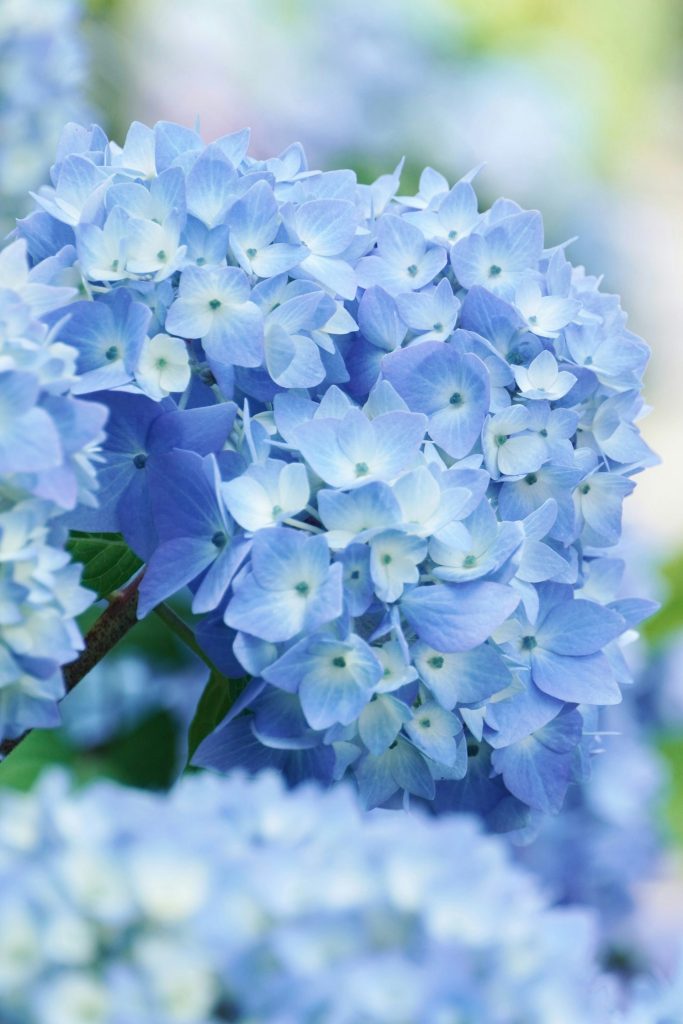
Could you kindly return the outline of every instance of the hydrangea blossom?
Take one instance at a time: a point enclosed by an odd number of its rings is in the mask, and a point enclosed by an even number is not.
[[[79,586],[80,571],[64,549],[66,516],[82,506],[94,505],[96,455],[107,415],[104,405],[72,397],[78,351],[57,338],[57,332],[43,321],[75,297],[77,289],[60,285],[62,266],[59,260],[48,260],[39,268],[29,269],[25,242],[18,240],[0,254],[0,738],[13,738],[33,726],[53,726],[59,722],[57,700],[65,693],[60,666],[73,660],[83,644],[74,618],[92,603],[93,594]]]
[[[410,821],[391,815],[362,815],[346,786],[331,794],[306,785],[289,794],[276,774],[221,780],[206,774],[185,778],[169,796],[153,795],[103,782],[69,793],[64,776],[48,774],[32,794],[3,794],[0,810],[0,883],[4,924],[0,938],[0,1011],[6,1024],[110,1024],[125,1020],[211,1024],[227,1020],[286,1024],[418,1021],[431,1024],[458,1019],[508,1024],[512,1007],[517,1020],[574,1024],[602,1019],[602,985],[593,962],[593,921],[587,913],[548,908],[532,877],[511,862],[501,839],[484,835],[478,822],[465,816],[435,820],[417,815]]]
[[[110,407],[100,509],[70,518],[78,529],[119,530],[149,564],[140,592],[140,615],[186,584],[193,590],[193,611],[206,616],[200,640],[223,671],[253,679],[221,727],[198,750],[197,763],[213,767],[277,765],[291,781],[312,775],[326,783],[351,775],[367,806],[391,805],[407,794],[441,808],[476,808],[497,829],[519,828],[533,811],[555,811],[586,765],[582,708],[615,704],[626,675],[618,639],[650,609],[648,603],[589,594],[585,587],[620,536],[622,502],[652,455],[636,428],[647,346],[628,330],[617,298],[600,292],[598,280],[571,266],[562,247],[545,248],[541,215],[504,199],[480,213],[470,174],[454,186],[428,167],[416,196],[399,195],[399,170],[361,187],[351,171],[311,172],[299,145],[263,162],[248,157],[246,131],[207,144],[191,129],[162,122],[151,128],[134,123],[120,148],[98,130],[66,135],[49,185],[37,194],[38,209],[18,225],[37,274],[58,264],[86,297],[54,314],[56,337],[78,349],[79,390]]]
[[[83,4],[78,0],[36,0],[28,5],[20,0],[3,0],[0,12],[0,135],[3,139],[0,154],[0,226],[3,234],[11,227],[17,212],[25,210],[27,189],[38,185],[44,176],[65,122],[84,116],[86,108],[84,93],[86,62],[80,25],[83,15]]]

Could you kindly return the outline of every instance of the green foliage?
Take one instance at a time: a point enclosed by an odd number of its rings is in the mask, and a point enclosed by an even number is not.
[[[683,552],[681,552],[661,567],[660,573],[667,586],[668,594],[659,611],[649,620],[644,625],[642,631],[645,638],[651,646],[660,646],[674,633],[683,629]]]
[[[246,685],[247,679],[231,680],[214,670],[211,675],[203,692],[189,730],[189,755],[190,759],[201,742],[224,718]]]
[[[670,785],[664,810],[667,827],[676,845],[683,846],[683,741],[680,734],[671,734],[662,738],[658,744],[658,748],[666,761],[670,772]]]
[[[161,710],[153,713],[127,732],[119,735],[102,746],[91,750],[81,750],[72,745],[63,730],[34,730],[0,765],[0,788],[9,788],[28,791],[44,770],[54,766],[62,766],[80,784],[95,778],[105,777],[139,788],[162,790],[170,788],[179,773],[177,724],[168,712]]]
[[[96,593],[99,598],[107,597],[128,582],[143,563],[130,549],[120,534],[110,533],[84,533],[77,531],[72,531],[67,547],[75,561],[83,564],[82,584]]]

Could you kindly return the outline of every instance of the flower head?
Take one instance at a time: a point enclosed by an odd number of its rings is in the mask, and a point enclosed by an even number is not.
[[[112,412],[100,470],[102,506],[71,518],[78,529],[119,530],[148,565],[139,596],[142,613],[187,585],[200,621],[196,638],[253,678],[242,699],[196,753],[196,763],[211,766],[277,764],[290,780],[353,778],[367,805],[392,805],[410,795],[440,808],[475,808],[498,830],[522,827],[534,811],[556,811],[584,759],[584,714],[620,699],[619,638],[634,624],[634,606],[578,596],[595,560],[620,538],[622,499],[633,489],[632,474],[654,460],[636,426],[647,346],[627,330],[617,301],[569,263],[563,249],[545,250],[541,216],[502,199],[480,213],[470,175],[454,186],[427,168],[416,196],[397,196],[398,172],[364,188],[350,171],[311,172],[299,146],[265,162],[249,158],[245,132],[204,144],[197,131],[162,123],[132,128],[122,149],[94,132],[86,145],[66,134],[51,186],[40,191],[39,209],[20,224],[35,275],[81,278],[85,301],[65,296],[49,314],[55,335],[77,348],[78,377]],[[23,418],[22,365],[10,366]]]

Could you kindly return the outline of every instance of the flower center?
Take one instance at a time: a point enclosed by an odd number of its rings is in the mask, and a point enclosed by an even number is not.
[[[214,310],[214,311],[221,307],[222,302],[218,299],[214,298],[209,301],[209,305],[210,309]]]
[[[524,477],[524,481],[529,485],[532,485],[536,483],[538,478],[535,473],[529,473]]]
[[[306,596],[310,591],[310,587],[308,583],[304,581],[301,581],[295,585],[295,591],[302,596]]]
[[[342,656],[335,656],[332,661],[333,666],[337,668],[346,668],[346,659]]]
[[[411,264],[406,268],[409,275],[414,278],[417,275],[418,269],[417,265]]]
[[[537,639],[533,636],[529,635],[522,638],[522,649],[530,651],[537,647]]]
[[[459,392],[454,392],[449,399],[449,404],[456,407],[461,405],[463,401],[462,396]]]
[[[117,359],[119,355],[119,350],[116,345],[112,345],[105,351],[105,358],[109,361],[113,361]]]
[[[222,531],[216,531],[211,539],[215,547],[220,549],[225,546],[227,539],[226,534]]]
[[[437,669],[441,669],[444,664],[444,660],[443,656],[439,655],[435,655],[428,659],[428,663],[432,668]]]
[[[369,469],[368,465],[364,462],[358,462],[355,466],[355,473],[357,477],[360,477],[369,474]]]
[[[489,277],[496,277],[500,275],[502,271],[501,267],[493,263],[489,268]]]

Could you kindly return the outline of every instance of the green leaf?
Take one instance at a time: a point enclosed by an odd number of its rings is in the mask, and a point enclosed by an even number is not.
[[[60,765],[69,768],[73,754],[72,749],[58,730],[35,730],[13,751],[0,763],[0,788],[8,788],[29,791],[43,771],[50,766]]]
[[[663,648],[671,638],[683,628],[683,553],[679,552],[664,564],[658,567],[658,574],[665,584],[668,592],[666,598],[658,612],[646,621],[641,628],[642,634],[652,648]]]
[[[72,779],[79,784],[105,777],[133,787],[160,790],[171,788],[183,766],[181,762],[181,735],[176,720],[167,710],[159,709],[144,718],[127,731],[117,734],[100,747],[85,749],[74,745],[62,729],[50,730],[35,730],[23,740],[21,744],[0,763],[0,789],[7,788],[27,791],[33,787],[42,773],[57,765],[67,770]]]
[[[665,760],[670,772],[669,785],[664,809],[666,825],[673,840],[679,846],[683,846],[683,735],[674,733],[661,737],[658,744],[658,748]]]
[[[156,790],[166,790],[172,786],[182,766],[178,764],[178,726],[172,715],[164,709],[159,709],[136,725],[129,733],[117,738],[114,744],[108,747],[104,773],[127,785]]]
[[[221,722],[245,687],[249,678],[235,680],[229,679],[217,671],[213,671],[199,701],[196,712],[190,727],[188,740],[190,761],[201,741],[214,730]]]
[[[120,534],[110,533],[84,533],[72,530],[67,546],[72,558],[83,565],[82,584],[96,593],[98,598],[107,597],[128,582],[143,563],[130,549]]]

